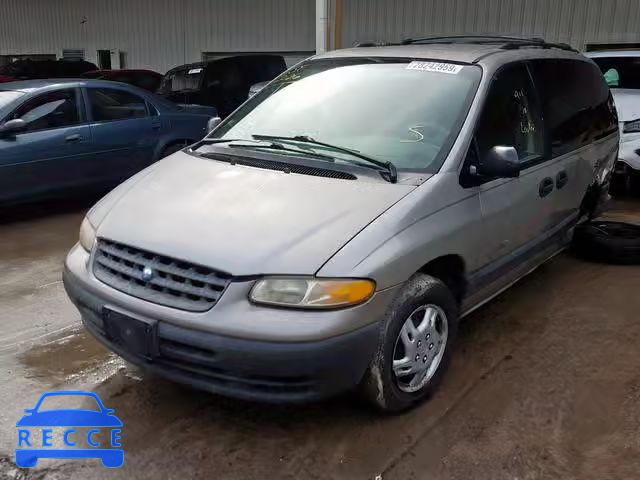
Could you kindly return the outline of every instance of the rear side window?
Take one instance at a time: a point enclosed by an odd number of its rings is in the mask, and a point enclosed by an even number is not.
[[[528,71],[524,65],[519,65],[507,67],[499,72],[494,79],[487,97],[484,109],[476,131],[476,139],[480,157],[484,158],[490,149],[496,146],[510,146],[516,148],[521,162],[530,161],[544,155],[544,136],[540,109]]]
[[[576,60],[538,60],[531,63],[536,85],[542,99],[546,127],[550,135],[552,156],[559,156],[568,153],[614,132],[617,127],[617,121],[614,104],[608,88],[600,71],[596,66],[588,62]]]
[[[94,121],[113,121],[147,117],[148,112],[145,100],[137,95],[122,90],[110,89],[107,88],[103,89],[87,89]]]
[[[65,90],[47,93],[36,97],[28,101],[18,108],[11,117],[13,119],[23,119],[27,124],[27,131],[30,132],[72,126],[80,123],[80,118],[76,98],[76,91],[73,89]]]

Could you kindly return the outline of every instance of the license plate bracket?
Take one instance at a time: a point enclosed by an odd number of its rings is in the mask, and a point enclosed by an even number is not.
[[[103,316],[104,328],[107,339],[128,352],[150,360],[157,356],[157,322],[137,319],[107,308],[103,308]]]

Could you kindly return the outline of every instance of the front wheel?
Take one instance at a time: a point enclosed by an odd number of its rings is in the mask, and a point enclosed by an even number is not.
[[[361,388],[368,401],[381,410],[391,412],[404,410],[429,397],[437,388],[447,368],[457,331],[458,321],[458,308],[455,298],[445,284],[436,278],[422,274],[417,274],[408,281],[396,298],[387,313],[382,325],[378,349],[362,383]]]

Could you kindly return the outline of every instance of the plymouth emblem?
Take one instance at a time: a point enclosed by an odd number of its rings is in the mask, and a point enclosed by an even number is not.
[[[145,266],[142,271],[142,280],[146,282],[149,282],[154,276],[154,271],[151,267],[147,266]]]

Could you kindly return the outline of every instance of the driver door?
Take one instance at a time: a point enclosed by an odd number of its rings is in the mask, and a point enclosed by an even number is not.
[[[538,98],[525,63],[508,65],[498,72],[493,80],[482,115],[476,128],[475,140],[470,152],[470,164],[477,163],[495,146],[510,146],[516,148],[521,164],[520,178],[485,178],[478,187],[481,206],[484,235],[483,243],[478,246],[480,264],[483,265],[480,284],[486,284],[497,279],[503,278],[529,261],[539,243],[543,241],[545,228],[553,211],[553,184],[548,184],[550,171],[544,132],[544,125]]]
[[[78,174],[90,151],[90,134],[89,127],[83,123],[82,111],[79,107],[79,90],[75,88],[68,88],[48,92],[29,98],[3,120],[22,119],[27,123],[27,129],[23,132],[0,139],[0,199],[6,201],[45,194],[50,191],[63,189],[82,182]]]

